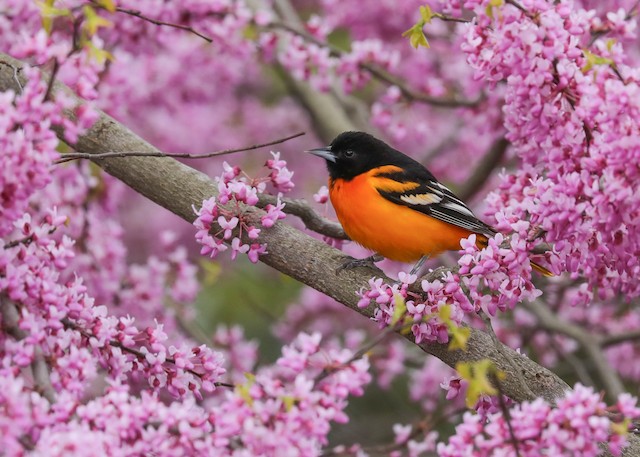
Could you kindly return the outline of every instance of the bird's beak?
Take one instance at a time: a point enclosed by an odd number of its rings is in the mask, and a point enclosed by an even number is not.
[[[331,146],[327,146],[327,147],[308,150],[306,152],[310,153],[331,162],[336,162],[336,158],[334,154],[333,154],[331,150]]]

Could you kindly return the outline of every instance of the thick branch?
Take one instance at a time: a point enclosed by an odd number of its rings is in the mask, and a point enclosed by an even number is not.
[[[343,264],[344,254],[325,244],[284,223],[277,223],[271,228],[262,231],[260,241],[268,244],[268,254],[260,257],[264,263],[329,296],[355,311],[368,317],[373,317],[373,308],[361,309],[357,307],[358,297],[355,292],[366,285],[372,276],[379,275],[379,271],[363,268],[351,270],[342,270],[338,276],[335,272]],[[189,222],[194,221],[193,205],[198,206],[206,199],[218,193],[216,185],[205,175],[171,158],[139,157],[96,159],[98,165],[143,195]],[[523,391],[510,363],[505,361],[487,333],[473,329],[467,351],[449,351],[446,344],[430,343],[419,344],[422,349],[434,355],[453,367],[459,362],[489,358],[502,370],[508,374],[503,386],[506,394],[517,401],[532,400],[531,395]],[[117,151],[158,152],[155,148],[107,115],[103,113],[87,134],[79,138],[76,148],[89,153],[99,153]],[[522,376],[535,396],[541,396],[551,402],[569,388],[563,381],[551,372],[505,346],[505,350],[522,372]],[[21,66],[21,63],[7,56],[1,56],[7,65],[0,65],[0,90],[18,90],[12,68]],[[64,90],[60,84],[55,84],[54,91]],[[254,208],[249,210],[261,215],[261,210]]]
[[[467,201],[477,193],[486,182],[491,174],[500,163],[509,144],[505,138],[501,138],[494,142],[489,150],[475,169],[473,173],[467,180],[464,186],[459,189],[457,194],[463,201]]]
[[[307,228],[317,233],[338,239],[348,240],[348,237],[340,224],[323,217],[314,211],[314,209],[303,199],[280,198],[286,205],[283,211],[288,214],[294,215],[300,218]],[[262,194],[258,205],[263,208],[268,204],[276,205],[277,199],[274,195]]]
[[[543,329],[570,337],[580,344],[599,376],[608,394],[611,399],[616,399],[625,389],[620,379],[613,368],[607,360],[601,348],[600,342],[598,338],[578,325],[562,319],[558,316],[553,314],[545,304],[538,302],[527,303],[527,308],[535,315]]]
[[[357,307],[358,297],[355,292],[368,284],[368,279],[380,273],[366,268],[341,271],[339,275],[334,272],[343,264],[344,254],[325,244],[284,223],[277,223],[272,227],[261,232],[260,241],[268,244],[268,253],[260,258],[262,262],[331,297],[354,311],[368,317],[372,316],[373,308],[361,309]],[[200,205],[203,200],[217,194],[217,186],[205,175],[171,158],[131,157],[95,160],[103,169],[138,192],[189,222],[196,219],[191,205]],[[453,368],[459,362],[489,359],[507,375],[501,385],[505,394],[517,401],[532,400],[531,395],[523,390],[519,378],[524,379],[532,393],[551,402],[563,395],[570,387],[552,372],[505,346],[501,352],[497,349],[490,335],[477,329],[472,329],[467,350],[449,351],[446,344],[426,343],[418,345],[425,351],[439,358]],[[157,150],[106,114],[101,114],[95,125],[84,135],[79,138],[77,148],[86,152],[97,153],[113,151],[155,151]],[[20,62],[5,55],[0,56],[0,91],[19,90],[12,68],[23,66]],[[640,443],[632,443],[628,455],[638,455],[633,453],[640,448]],[[261,209],[249,209],[257,215],[262,214]],[[56,84],[54,91],[64,90],[60,84]],[[503,359],[505,354],[512,359],[509,363]],[[515,375],[513,366],[520,371],[520,376]]]
[[[37,347],[34,352],[34,357],[31,363],[31,369],[35,387],[37,391],[51,403],[55,403],[56,399],[55,391],[50,380],[49,367],[45,359],[41,349]],[[27,332],[19,327],[19,321],[20,319],[19,312],[15,304],[10,301],[7,297],[3,296],[0,299],[0,314],[5,331],[20,341],[28,336]]]

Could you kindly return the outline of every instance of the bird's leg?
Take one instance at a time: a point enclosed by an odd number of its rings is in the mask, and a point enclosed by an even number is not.
[[[418,274],[424,265],[424,264],[430,257],[430,255],[424,255],[419,259],[410,272],[410,275],[418,275]]]
[[[345,261],[336,271],[336,274],[343,270],[349,270],[354,268],[367,267],[380,270],[374,263],[381,261],[385,258],[381,255],[377,253],[365,258],[359,259],[348,257]]]

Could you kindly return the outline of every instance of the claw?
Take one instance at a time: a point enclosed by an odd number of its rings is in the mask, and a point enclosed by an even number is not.
[[[373,255],[365,258],[360,259],[356,259],[348,256],[341,266],[336,269],[336,275],[343,270],[350,270],[356,268],[369,268],[377,270],[381,270],[374,263],[385,259],[377,253]]]

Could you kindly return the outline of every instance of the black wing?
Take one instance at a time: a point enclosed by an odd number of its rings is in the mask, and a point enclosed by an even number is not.
[[[404,183],[416,183],[420,185],[410,190],[401,192],[377,189],[379,193],[385,198],[397,204],[402,205],[440,220],[476,233],[492,236],[496,233],[491,227],[479,220],[467,206],[449,189],[434,178],[428,170],[423,169],[377,175],[381,177],[388,178]]]

